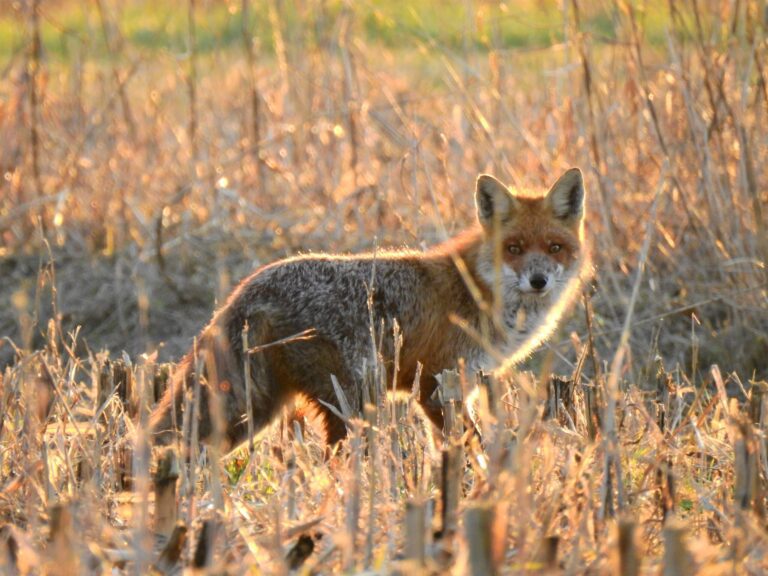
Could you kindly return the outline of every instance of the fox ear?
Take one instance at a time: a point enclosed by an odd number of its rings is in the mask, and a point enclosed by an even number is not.
[[[583,179],[581,170],[577,168],[572,168],[567,171],[559,178],[548,192],[546,197],[550,203],[555,214],[555,216],[563,220],[579,220],[583,216],[585,192]]]
[[[513,205],[514,200],[506,186],[493,176],[486,174],[482,174],[477,177],[475,199],[478,219],[482,226],[487,229],[492,225],[493,219],[495,214],[499,214],[502,221],[507,217]]]

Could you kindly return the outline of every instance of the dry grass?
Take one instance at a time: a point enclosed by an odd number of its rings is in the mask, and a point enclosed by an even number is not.
[[[91,33],[103,35],[98,54],[62,30],[68,58],[47,59],[45,26],[59,9],[40,1],[42,22],[18,7],[18,23],[29,36],[25,48],[0,67],[0,362],[2,373],[0,447],[0,562],[16,561],[22,572],[106,571],[112,565],[138,573],[159,562],[152,551],[149,461],[140,425],[151,397],[140,384],[128,409],[111,391],[106,362],[126,351],[135,383],[151,383],[160,361],[176,359],[233,284],[257,265],[303,250],[354,251],[381,245],[429,245],[471,222],[474,177],[487,170],[518,186],[544,187],[565,168],[578,164],[587,173],[589,224],[597,272],[586,315],[584,306],[528,367],[543,375],[553,368],[576,379],[575,393],[552,405],[542,378],[515,374],[479,412],[485,441],[463,443],[468,462],[444,476],[441,452],[429,448],[428,431],[405,399],[382,399],[366,419],[350,421],[351,436],[341,453],[329,459],[311,426],[296,442],[287,440],[284,421],[261,435],[252,454],[237,451],[219,464],[203,457],[180,465],[179,516],[190,530],[182,561],[192,566],[202,519],[210,520],[216,570],[286,573],[297,542],[314,549],[300,571],[373,573],[415,570],[423,553],[425,570],[463,572],[489,561],[503,572],[604,573],[637,555],[643,574],[691,568],[714,572],[761,573],[766,569],[765,498],[768,476],[761,381],[768,378],[768,240],[765,124],[768,104],[764,13],[760,3],[676,2],[639,11],[619,1],[605,5],[612,35],[599,39],[586,31],[589,14],[578,2],[567,2],[551,24],[565,40],[546,48],[515,48],[486,16],[484,2],[451,6],[466,16],[464,42],[448,43],[430,25],[387,44],[371,38],[355,5],[230,2],[235,19],[244,7],[270,21],[269,36],[251,43],[247,24],[240,43],[198,51],[199,39],[211,37],[206,4],[188,3],[184,53],[139,48],[125,39],[113,4],[94,2],[88,18]],[[452,482],[461,489],[456,537],[440,524]],[[132,493],[124,490],[123,446],[134,447]],[[643,29],[650,13],[662,19],[663,40],[648,41]]]

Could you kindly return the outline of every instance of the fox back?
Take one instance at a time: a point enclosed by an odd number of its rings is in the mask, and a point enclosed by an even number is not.
[[[490,175],[478,176],[475,193],[478,224],[458,236],[424,252],[402,250],[356,255],[305,255],[283,260],[259,269],[240,283],[198,338],[197,347],[182,360],[171,387],[154,412],[151,423],[158,442],[168,441],[176,432],[171,424],[182,422],[181,408],[185,394],[199,378],[202,392],[197,413],[201,440],[214,436],[231,446],[247,438],[247,409],[254,432],[260,430],[293,397],[300,396],[314,404],[324,418],[329,443],[345,437],[345,426],[328,407],[338,405],[332,378],[336,380],[353,410],[361,409],[365,367],[376,362],[372,333],[392,334],[396,322],[403,346],[396,348],[393,337],[383,337],[380,351],[389,381],[410,390],[419,371],[419,399],[426,414],[439,426],[443,415],[431,397],[438,383],[434,376],[464,360],[469,370],[490,370],[519,362],[550,333],[577,291],[584,262],[584,185],[579,169],[567,171],[545,195],[516,194]]]

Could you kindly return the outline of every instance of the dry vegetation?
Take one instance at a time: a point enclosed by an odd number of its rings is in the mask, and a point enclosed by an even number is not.
[[[768,568],[765,380],[768,376],[768,278],[766,21],[765,2],[697,0],[665,3],[565,2],[336,3],[323,0],[172,3],[164,24],[176,34],[168,46],[143,42],[135,20],[151,3],[0,1],[0,28],[19,42],[0,44],[0,368],[0,565],[7,574],[170,570],[175,561],[221,573],[419,573],[659,573],[762,573]],[[481,388],[477,415],[482,438],[462,431],[460,391],[445,389],[446,410],[458,416],[435,449],[409,398],[387,398],[377,370],[371,371],[371,407],[349,420],[350,440],[330,459],[312,425],[291,441],[285,417],[248,446],[222,459],[194,451],[155,480],[141,424],[169,369],[234,283],[257,265],[303,250],[356,251],[379,245],[429,245],[471,222],[474,177],[487,170],[518,186],[542,187],[572,164],[583,167],[588,182],[589,221],[597,278],[570,321],[525,371]],[[528,27],[537,41],[522,47],[512,32]],[[165,546],[178,506],[179,541]],[[472,374],[458,379],[465,394],[475,385]],[[547,383],[553,369],[569,378]]]

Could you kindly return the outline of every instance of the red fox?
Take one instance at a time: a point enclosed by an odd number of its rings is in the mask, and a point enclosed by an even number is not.
[[[382,352],[390,381],[396,376],[398,387],[411,389],[420,362],[419,400],[429,418],[439,426],[443,414],[430,400],[438,382],[434,376],[464,360],[468,370],[489,370],[519,362],[549,335],[578,290],[586,257],[584,243],[584,186],[581,171],[575,168],[564,173],[544,196],[512,191],[495,178],[484,174],[477,178],[475,196],[478,225],[424,252],[401,250],[358,255],[305,254],[264,266],[241,282],[198,337],[196,355],[192,351],[183,359],[172,384],[149,421],[157,442],[164,443],[173,438],[172,421],[181,422],[181,399],[194,381],[197,364],[201,382],[198,428],[201,440],[210,439],[214,431],[210,391],[217,390],[224,422],[219,429],[230,447],[245,440],[248,434],[246,407],[250,404],[254,432],[264,427],[294,395],[300,395],[315,403],[323,416],[327,441],[332,444],[346,436],[345,424],[325,404],[339,406],[331,379],[334,375],[353,410],[361,410],[364,364],[372,365],[371,312],[376,326],[383,322],[388,335],[397,321],[402,338],[397,371],[393,371],[394,345],[391,338],[383,338]],[[247,324],[248,350],[244,350],[242,332]],[[246,356],[251,383],[246,385]],[[248,387],[251,391],[250,403],[245,398]]]

